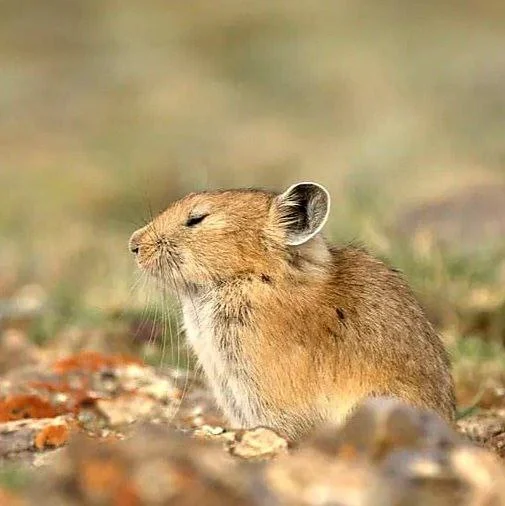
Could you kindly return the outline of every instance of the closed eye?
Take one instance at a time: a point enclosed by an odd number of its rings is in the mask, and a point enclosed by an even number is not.
[[[203,214],[191,216],[188,218],[185,225],[189,227],[192,227],[202,222],[208,215],[208,212],[207,214]]]

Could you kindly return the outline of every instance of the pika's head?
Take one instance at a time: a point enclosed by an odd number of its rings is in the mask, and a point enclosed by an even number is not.
[[[211,192],[193,193],[174,203],[147,225],[133,233],[129,242],[130,251],[135,255],[139,266],[142,270],[169,285],[182,289],[222,282],[245,275],[273,277],[284,274],[296,264],[301,265],[303,261],[317,265],[327,259],[328,251],[319,233],[327,219],[330,207],[330,198],[327,190],[319,184],[304,182],[293,185],[281,194],[255,190],[231,190]]]

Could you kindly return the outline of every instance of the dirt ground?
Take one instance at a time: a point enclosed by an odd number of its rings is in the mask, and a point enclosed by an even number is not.
[[[503,398],[503,388],[495,389],[493,406],[462,418],[456,430],[449,427],[436,416],[412,408],[390,399],[375,399],[364,404],[343,427],[324,427],[304,442],[295,446],[265,427],[247,430],[230,427],[215,408],[211,396],[199,378],[191,374],[173,369],[156,369],[131,356],[86,351],[58,359],[28,343],[10,336],[10,341],[29,363],[7,370],[0,383],[0,497],[5,505],[156,505],[169,504],[298,505],[447,504],[449,500],[468,505],[505,504],[505,412],[498,400]]]

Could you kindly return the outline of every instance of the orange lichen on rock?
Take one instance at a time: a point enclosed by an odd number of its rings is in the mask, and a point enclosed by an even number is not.
[[[112,356],[103,355],[97,352],[89,351],[84,351],[58,361],[53,365],[53,370],[57,373],[62,374],[77,371],[98,371],[103,369],[112,368],[133,364],[139,365],[143,365],[142,361],[135,357],[124,355],[110,355]]]
[[[27,386],[32,389],[39,390],[44,390],[50,393],[69,393],[74,391],[76,387],[71,387],[68,382],[62,381],[53,382],[45,381],[27,381]]]
[[[27,386],[33,389],[46,392],[50,395],[59,393],[64,394],[68,400],[63,404],[59,405],[60,414],[65,413],[70,413],[77,414],[84,405],[91,405],[101,398],[100,396],[90,390],[89,382],[89,378],[83,377],[80,380],[81,387],[72,387],[66,382],[43,382],[37,381],[27,383]]]
[[[70,432],[70,427],[65,424],[57,424],[53,425],[50,425],[41,430],[35,437],[35,447],[40,450],[50,447],[54,447],[53,448],[62,446],[67,443],[69,438]]]
[[[17,396],[11,396],[6,398],[0,402],[0,422],[14,421],[29,418],[51,418],[63,414],[59,411],[47,401],[35,395],[19,395]]]

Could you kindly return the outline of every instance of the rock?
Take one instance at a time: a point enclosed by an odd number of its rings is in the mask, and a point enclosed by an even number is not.
[[[153,399],[147,396],[129,394],[125,394],[111,399],[100,399],[96,401],[96,408],[106,419],[108,427],[116,428],[136,422],[151,419],[161,415],[161,410],[159,404]]]
[[[448,456],[452,449],[464,443],[458,434],[434,413],[410,406],[396,399],[384,398],[366,399],[341,427],[331,426],[322,427],[306,442],[300,446],[300,458],[307,455],[300,465],[308,473],[314,473],[314,463],[319,462],[320,469],[316,474],[323,474],[337,462],[341,469],[325,490],[329,497],[341,497],[342,504],[385,504],[399,506],[417,505],[440,506],[452,503],[460,504],[468,488],[465,482],[453,467]],[[356,490],[345,488],[347,483],[360,483]],[[304,500],[298,504],[319,504]],[[326,464],[322,463],[321,457],[326,458]],[[343,476],[349,476],[343,484]]]
[[[331,454],[355,452],[364,455],[373,460],[379,461],[394,451],[407,448],[416,449],[426,449],[449,448],[457,444],[460,439],[457,433],[448,426],[437,414],[408,405],[396,399],[384,397],[366,399],[350,416],[342,428],[327,427],[315,435],[311,442],[322,450]]]
[[[505,430],[503,433],[497,434],[488,440],[487,445],[490,449],[503,459],[505,458]]]
[[[286,453],[288,445],[286,440],[277,434],[272,430],[261,427],[236,433],[236,442],[232,443],[230,451],[233,455],[248,459],[255,459],[259,460],[268,459],[280,454]]]
[[[249,475],[239,461],[227,455],[219,446],[189,438],[169,428],[157,425],[148,424],[140,427],[130,439],[106,444],[82,436],[75,438],[59,457],[54,465],[39,471],[28,493],[28,499],[35,502],[40,506],[51,506],[55,504],[89,505],[94,504],[154,505],[174,504],[184,506],[203,504],[211,506],[253,505],[248,480]]]
[[[472,446],[464,446],[459,448],[455,448],[450,455],[450,461],[456,472],[464,483],[469,487],[468,500],[468,506],[505,505],[505,468],[504,464],[498,457],[483,449]]]
[[[73,425],[72,418],[65,416],[61,416],[53,418],[30,419],[8,422],[0,424],[0,460],[3,458],[12,458],[17,454],[28,451],[43,450],[49,448],[55,448],[66,444],[69,438]]]
[[[0,423],[0,459],[27,463],[36,468],[25,504],[77,506],[106,504],[136,506],[173,504],[178,505],[327,506],[440,506],[448,504],[467,506],[505,506],[503,468],[498,459],[487,450],[473,446],[437,415],[390,398],[366,399],[341,426],[328,425],[318,429],[305,441],[289,448],[286,440],[267,427],[231,430],[215,407],[210,393],[197,379],[155,370],[122,358],[88,353],[58,361],[57,366],[28,370],[0,381],[0,416],[8,420],[26,416],[41,417]],[[469,417],[457,424],[462,435],[479,435],[496,449],[500,440],[505,447],[505,431],[499,409],[493,415]],[[75,434],[64,447],[75,427]]]
[[[459,431],[473,441],[485,445],[492,444],[493,439],[505,433],[505,410],[502,409],[498,410],[489,410],[483,413],[480,413],[469,416],[457,421],[457,427]]]
[[[195,432],[195,433],[199,430],[201,433],[210,435],[211,436],[217,436],[221,435],[225,432],[225,428],[218,426],[204,425],[199,429]]]
[[[358,460],[351,462],[333,459],[329,455],[321,453],[312,448],[306,448],[288,458],[282,457],[272,462],[265,470],[264,484],[267,491],[261,504],[300,506],[332,505],[347,506],[381,506],[392,505],[391,498],[391,492],[387,483],[383,482],[379,473],[368,463],[363,460]]]
[[[448,504],[454,504],[463,505],[468,493],[468,488],[464,481],[458,475],[448,459],[447,452],[441,449],[421,450],[406,449],[393,452],[385,458],[380,467],[383,473],[384,478],[388,480],[394,490],[395,502],[398,506],[418,505],[435,506],[444,506]]]
[[[235,443],[236,433],[237,432],[226,430],[222,427],[218,426],[213,426],[205,424],[198,428],[193,431],[193,437],[217,442],[221,442],[229,446],[229,445]]]
[[[449,195],[441,200],[424,204],[403,212],[396,228],[399,234],[409,238],[425,230],[438,242],[456,249],[473,252],[482,249],[483,245],[489,244],[493,245],[497,242],[497,238],[502,238],[505,233],[505,185],[481,185],[460,192],[454,195]]]

